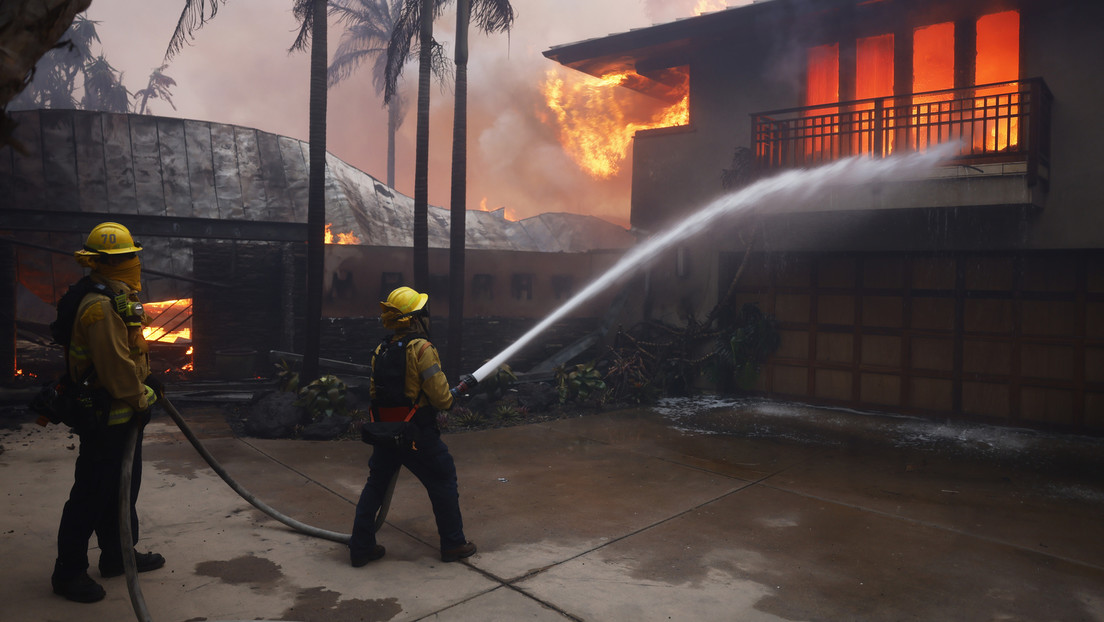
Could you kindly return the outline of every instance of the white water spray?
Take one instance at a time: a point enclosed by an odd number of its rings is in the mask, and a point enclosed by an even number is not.
[[[710,223],[723,216],[743,212],[766,203],[784,203],[789,206],[806,205],[823,196],[827,189],[844,186],[855,187],[885,179],[915,178],[920,173],[935,166],[942,160],[956,153],[960,147],[955,143],[946,143],[922,152],[880,159],[857,156],[812,169],[795,169],[761,180],[733,193],[720,197],[673,228],[635,246],[605,273],[589,284],[573,297],[471,375],[480,382],[552,324],[638,267],[647,258],[703,231]]]

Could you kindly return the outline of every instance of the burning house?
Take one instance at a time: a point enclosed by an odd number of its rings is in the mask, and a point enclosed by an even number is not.
[[[667,252],[651,268],[639,312],[675,322],[706,313],[731,289],[739,302],[753,302],[778,320],[782,344],[759,375],[756,391],[787,400],[1098,433],[1104,432],[1104,243],[1097,152],[1104,139],[1096,103],[1104,88],[1104,4],[1089,0],[764,0],[695,17],[551,48],[544,55],[562,65],[652,97],[656,111],[682,110],[667,127],[634,130],[631,225],[647,233],[671,228],[731,189],[782,171],[813,167],[851,157],[886,158],[954,141],[958,151],[940,167],[906,179],[892,179],[845,197],[827,193],[817,200],[756,211]]]
[[[271,369],[264,356],[271,350],[302,352],[305,286],[308,143],[244,127],[172,118],[65,110],[15,112],[15,136],[27,153],[0,148],[0,212],[7,304],[21,320],[42,326],[53,319],[53,305],[82,272],[70,256],[94,225],[109,219],[125,224],[143,245],[143,298],[156,320],[148,332],[154,358],[193,357],[186,363],[197,376],[255,375]],[[593,217],[551,213],[513,222],[498,212],[471,211],[467,218],[467,290],[464,365],[478,366],[617,258],[634,240],[627,230]],[[383,331],[378,325],[379,300],[412,278],[413,201],[328,153],[326,195],[328,219],[321,352],[324,357],[363,364]],[[429,223],[432,314],[447,317],[449,212],[431,205]],[[611,302],[605,298],[558,325],[552,338],[521,361],[520,370],[589,330]],[[3,346],[15,360],[14,332],[9,324]],[[448,347],[443,335],[434,335],[443,350]]]

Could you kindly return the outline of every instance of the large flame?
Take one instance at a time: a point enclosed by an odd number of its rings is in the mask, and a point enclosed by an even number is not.
[[[332,224],[326,224],[324,234],[324,244],[336,244],[355,245],[360,243],[359,238],[352,232],[332,234]]]
[[[631,75],[623,73],[610,74],[600,79],[576,72],[566,73],[550,69],[542,86],[547,105],[554,114],[558,125],[560,141],[569,155],[582,169],[595,178],[606,179],[616,175],[625,159],[634,134],[640,130],[689,124],[689,107],[688,92],[677,104],[644,114],[637,112],[640,107],[625,101],[624,92],[628,90],[617,88]]]

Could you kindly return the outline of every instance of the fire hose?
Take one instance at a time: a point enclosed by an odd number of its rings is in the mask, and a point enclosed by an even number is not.
[[[266,504],[235,481],[202,444],[188,426],[179,412],[168,399],[162,396],[158,401],[187,439],[206,462],[239,496],[272,518],[303,534],[345,544],[349,542],[350,534],[340,533],[311,526],[284,515]],[[124,543],[133,543],[133,535],[130,522],[131,476],[141,424],[136,416],[133,420],[125,447],[119,485],[119,518],[120,540]],[[137,567],[133,546],[123,545],[123,564],[132,606],[139,622],[153,622],[141,591],[137,576]],[[378,531],[386,518],[398,476],[398,471],[389,484],[376,517],[374,529]]]
[[[245,500],[272,518],[301,533],[347,545],[352,535],[321,529],[301,522],[279,512],[259,499],[235,481],[198,439],[170,400],[162,395],[158,401],[190,443],[220,478]],[[136,416],[132,421],[124,453],[119,485],[119,518],[120,540],[124,543],[134,542],[130,521],[131,477],[139,434],[142,424]],[[137,577],[137,566],[133,546],[123,545],[123,564],[132,606],[139,622],[152,622]],[[398,470],[389,483],[376,516],[374,528],[377,532],[386,519],[398,476]],[[478,381],[473,375],[465,375],[451,392],[456,396],[474,388]]]

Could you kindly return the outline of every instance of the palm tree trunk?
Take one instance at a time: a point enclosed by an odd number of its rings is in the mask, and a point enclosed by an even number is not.
[[[413,247],[414,288],[420,292],[426,292],[429,287],[428,235],[428,170],[429,148],[430,80],[431,75],[434,9],[432,0],[421,0],[420,27],[419,77],[417,115]]]
[[[324,270],[324,230],[326,217],[325,198],[327,87],[327,0],[314,0],[313,26],[311,40],[309,123],[309,172],[307,246],[307,288],[305,340],[300,382],[304,386],[318,377]]]
[[[465,283],[466,191],[466,136],[467,90],[468,35],[470,16],[470,0],[457,0],[457,15],[455,60],[456,64],[453,143],[451,179],[449,277],[449,309],[445,369],[446,375],[457,379],[462,372],[461,365],[463,318]]]
[[[400,111],[399,103],[397,99],[393,99],[388,104],[388,136],[387,159],[387,184],[389,188],[395,189],[395,171],[396,135],[400,119],[399,115]]]

